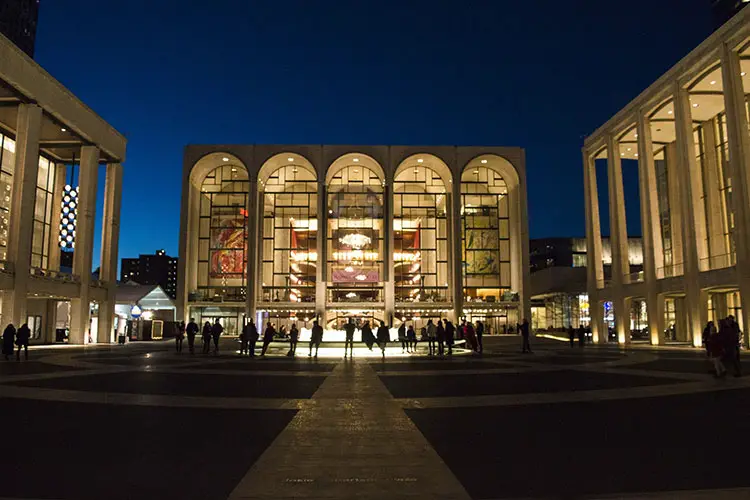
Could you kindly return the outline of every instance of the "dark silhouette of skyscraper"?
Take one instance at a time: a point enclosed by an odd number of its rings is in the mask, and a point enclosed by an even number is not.
[[[714,28],[717,29],[730,19],[743,8],[749,4],[750,4],[750,0],[712,0],[712,7],[714,22]]]
[[[125,258],[121,259],[121,282],[133,281],[143,285],[159,285],[173,300],[176,296],[177,270],[177,259],[166,255],[165,250],[158,250],[152,255],[142,254],[137,258]]]
[[[22,50],[31,57],[34,57],[35,41],[37,28],[39,5],[39,0],[0,0],[0,32],[14,43]]]

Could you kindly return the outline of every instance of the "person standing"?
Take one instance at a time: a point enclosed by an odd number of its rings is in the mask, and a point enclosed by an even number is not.
[[[702,344],[706,352],[707,357],[711,357],[710,351],[709,340],[711,338],[711,334],[717,331],[713,321],[708,321],[702,332]]]
[[[309,352],[308,357],[312,356],[313,346],[315,349],[315,358],[319,357],[318,356],[318,351],[323,338],[323,330],[316,319],[313,323],[311,334],[311,339],[309,345]]]
[[[16,329],[13,324],[9,324],[4,331],[3,336],[3,346],[2,351],[7,361],[14,352],[15,346]]]
[[[446,338],[446,334],[445,329],[443,325],[443,321],[439,319],[437,322],[436,333],[438,352],[439,355],[442,356],[444,355],[444,345]]]
[[[725,319],[726,331],[724,347],[725,355],[725,363],[733,368],[733,374],[736,378],[741,376],[740,351],[740,340],[741,334],[739,326],[735,320],[734,316],[730,315]]]
[[[530,332],[528,320],[524,318],[522,324],[517,325],[523,340],[522,347],[522,353],[532,353],[529,336],[530,336]]]
[[[261,353],[261,357],[265,357],[267,351],[269,346],[273,340],[274,336],[276,332],[272,324],[268,322],[264,333],[262,349]]]
[[[372,351],[373,345],[375,344],[376,340],[370,325],[369,321],[366,321],[362,327],[361,330],[362,339],[365,343],[369,350]]]
[[[287,356],[293,357],[296,355],[296,351],[298,340],[299,332],[295,322],[291,327],[290,332],[290,349]]]
[[[582,325],[584,324],[580,324],[577,332],[579,344],[579,348],[584,348],[586,339],[586,328]]]
[[[413,324],[408,326],[406,337],[407,335],[407,352],[416,352],[417,340],[416,332],[414,328]]]
[[[186,327],[186,332],[188,341],[188,345],[190,354],[194,354],[194,348],[195,338],[199,330],[199,326],[195,323],[194,318],[190,318],[190,320]]]
[[[248,322],[243,326],[239,337],[240,343],[240,356],[247,354],[248,344]]]
[[[398,338],[401,343],[402,349],[402,353],[405,353],[407,350],[407,343],[406,324],[404,320],[401,325],[399,327],[397,332],[398,334]]]
[[[573,348],[575,344],[575,340],[576,334],[571,323],[571,325],[568,326],[567,331],[567,335],[568,333],[570,347]]]
[[[214,346],[214,354],[218,356],[219,348],[219,342],[220,336],[223,332],[223,328],[220,322],[219,318],[217,318],[214,324],[211,329],[211,335],[213,340]]]
[[[255,357],[255,349],[259,336],[257,328],[252,319],[250,319],[247,328],[248,353],[250,357]]]
[[[356,328],[354,323],[353,318],[349,318],[348,322],[344,325],[345,337],[345,345],[344,356],[346,359],[347,353],[347,347],[350,351],[351,357],[353,357],[353,345],[354,335]]]
[[[456,331],[455,326],[447,319],[445,319],[445,328],[446,340],[448,351],[448,356],[452,355],[452,351],[453,347],[455,331]]]
[[[427,324],[426,329],[427,327],[428,349],[429,355],[432,356],[436,354],[436,340],[437,332],[436,327],[431,318]]]
[[[184,320],[177,325],[177,330],[175,338],[176,344],[176,349],[177,353],[182,353],[182,347],[186,328]]]
[[[210,353],[210,348],[212,331],[212,327],[210,321],[206,321],[203,327],[202,332],[202,353],[206,354]]]
[[[707,325],[708,335],[705,340],[705,346],[709,357],[713,364],[714,374],[716,378],[724,377],[726,375],[727,371],[722,362],[722,359],[724,355],[722,340],[715,327],[711,330]]]
[[[478,352],[478,347],[476,335],[473,323],[471,321],[464,323],[464,335],[468,346],[473,352]]]
[[[25,355],[25,360],[28,360],[28,352],[29,340],[31,335],[31,331],[25,322],[18,330],[16,336],[16,343],[18,347],[16,358],[20,362],[21,350],[24,349]]]
[[[381,349],[383,360],[385,357],[385,350],[387,345],[390,341],[390,337],[389,330],[386,325],[384,321],[381,321],[381,325],[377,330],[377,339],[378,345]]]
[[[477,321],[476,326],[476,337],[477,341],[478,351],[481,355],[483,352],[483,337],[485,328],[482,321]]]

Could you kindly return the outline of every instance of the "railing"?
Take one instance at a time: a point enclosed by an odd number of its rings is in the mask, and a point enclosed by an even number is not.
[[[349,302],[354,303],[374,303],[383,302],[383,293],[382,288],[354,288],[356,287],[346,288],[341,288],[331,289],[329,288],[327,292],[327,301],[333,303],[345,303]]]
[[[684,267],[683,263],[677,263],[667,266],[661,267],[656,269],[656,275],[657,279],[662,279],[669,278],[682,275],[684,274]]]
[[[732,267],[736,265],[736,253],[730,253],[726,254],[717,255],[701,259],[699,265],[700,271],[707,271]]]
[[[198,290],[190,292],[188,295],[188,301],[193,302],[244,302],[246,297],[246,287],[211,287],[209,288],[202,288]]]
[[[516,302],[520,302],[520,295],[515,292],[504,292],[498,297],[492,296],[488,296],[483,298],[479,297],[464,296],[464,304],[489,304],[503,302],[501,303]]]
[[[45,269],[40,268],[36,267],[32,267],[30,270],[30,275],[51,280],[64,282],[69,283],[80,283],[80,277],[76,275],[55,270]]]
[[[273,287],[263,286],[261,296],[262,302],[288,302],[293,303],[298,302],[307,303],[311,303],[315,302],[315,286],[293,286]]]
[[[399,286],[395,288],[395,301],[405,303],[442,303],[450,301],[450,295],[447,287],[405,287]]]

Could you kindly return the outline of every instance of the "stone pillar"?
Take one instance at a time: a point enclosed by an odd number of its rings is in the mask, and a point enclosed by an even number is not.
[[[584,150],[583,154],[584,176],[585,217],[586,225],[587,263],[587,286],[590,308],[592,335],[595,343],[607,343],[607,333],[602,334],[601,326],[603,319],[603,312],[597,296],[600,282],[603,284],[604,276],[603,272],[601,230],[595,164],[594,157]]]
[[[189,322],[188,303],[189,293],[197,288],[198,258],[198,242],[200,192],[198,188],[193,185],[188,173],[183,179],[179,241],[178,278],[176,298],[177,320]]]
[[[462,203],[460,191],[460,176],[457,176],[457,181],[452,183],[452,190],[450,198],[451,208],[450,218],[451,240],[451,258],[453,273],[452,288],[453,294],[454,314],[452,320],[455,322],[459,321],[463,313],[464,294],[463,289],[463,266],[461,228],[463,223],[461,214],[462,212],[461,205]]]
[[[249,189],[246,210],[248,215],[247,219],[246,234],[247,240],[246,271],[246,289],[245,322],[255,318],[258,291],[258,283],[262,268],[260,261],[262,251],[257,247],[262,244],[262,231],[258,230],[259,224],[262,226],[264,220],[262,210],[263,201],[262,194],[258,192],[257,177],[249,180]]]
[[[682,231],[683,237],[684,279],[686,296],[685,301],[685,308],[687,312],[686,339],[693,339],[694,345],[700,346],[702,329],[699,276],[701,260],[707,256],[705,224],[705,216],[699,195],[702,191],[701,176],[696,160],[693,127],[691,116],[691,105],[688,93],[678,81],[675,85],[674,98],[675,108],[677,165],[680,175],[680,186],[681,208],[683,219]]]
[[[718,292],[710,295],[714,312],[714,316],[717,320],[722,318],[726,318],[729,315],[727,301],[727,296],[725,292]],[[718,329],[718,321],[715,321],[716,325]]]
[[[90,329],[90,293],[92,260],[96,202],[99,150],[93,146],[82,146],[80,158],[79,195],[78,213],[76,228],[75,248],[73,260],[73,274],[78,276],[80,280],[80,290],[79,297],[71,300],[71,320],[69,342],[73,344],[82,344],[87,343]]]
[[[60,267],[61,249],[59,239],[58,241],[61,207],[64,187],[66,183],[66,166],[61,163],[56,164],[51,164],[50,168],[55,168],[54,189],[51,215],[51,233],[49,238],[48,255],[48,270],[59,271]]]
[[[719,169],[719,161],[716,149],[716,136],[713,119],[702,123],[704,150],[704,163],[702,171],[704,202],[704,209],[706,217],[706,230],[709,260],[706,270],[729,266],[728,254],[729,250],[726,246],[723,228],[722,202],[720,190]]]
[[[747,328],[750,323],[750,236],[748,232],[750,228],[750,137],[748,133],[748,122],[745,104],[745,91],[743,87],[739,55],[724,44],[721,58],[728,137],[730,164],[732,180],[732,201],[735,220],[734,236],[735,240],[737,277],[742,305],[742,324]],[[746,334],[744,340],[746,347],[750,336]]]
[[[328,216],[326,187],[325,182],[318,182],[317,189],[317,221],[318,227],[317,231],[316,244],[317,261],[316,262],[316,292],[315,315],[320,317],[322,327],[326,320],[325,316],[327,297],[327,247],[326,243],[328,227]]]
[[[659,215],[657,186],[651,127],[648,117],[644,112],[639,112],[637,125],[638,141],[639,188],[641,207],[641,217],[643,241],[644,274],[649,332],[652,345],[657,345],[663,341],[663,335],[658,335],[661,330],[658,315],[660,297],[658,291],[656,269],[663,267],[663,246]]]
[[[669,206],[670,231],[672,247],[672,266],[664,270],[664,274],[660,277],[671,277],[684,274],[683,241],[683,235],[682,231],[683,221],[681,202],[682,197],[680,193],[680,173],[676,147],[674,142],[665,148],[665,159],[667,167],[667,176],[668,190],[667,195]]]
[[[387,183],[384,187],[384,214],[383,227],[384,249],[385,253],[384,264],[385,268],[384,277],[386,281],[385,286],[385,314],[386,322],[390,322],[395,313],[395,280],[393,250],[394,246],[393,215],[394,208],[393,197],[393,183]]]
[[[117,273],[119,238],[120,222],[120,211],[122,192],[122,180],[123,172],[122,165],[118,163],[107,164],[106,171],[106,178],[103,210],[100,267],[100,280],[105,283],[107,290],[107,300],[99,305],[97,339],[98,343],[108,343],[113,341],[112,333],[114,322],[117,285]]]
[[[17,123],[17,134],[15,159],[7,252],[7,260],[12,264],[15,274],[14,289],[2,291],[3,324],[12,322],[17,328],[27,321],[27,298],[30,270],[34,214],[36,198],[36,189],[39,161],[39,141],[42,113],[42,108],[32,104],[22,104],[18,106]]]

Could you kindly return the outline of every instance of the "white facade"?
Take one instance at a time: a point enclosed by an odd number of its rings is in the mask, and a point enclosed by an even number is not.
[[[185,151],[177,299],[178,317],[203,321],[221,317],[228,334],[236,334],[247,317],[283,326],[293,322],[308,328],[316,317],[331,330],[348,318],[397,324],[406,319],[419,325],[429,318],[465,316],[484,319],[497,330],[529,316],[528,288],[528,238],[524,151],[518,148],[368,146],[246,145],[189,146]]]
[[[122,172],[126,142],[122,136],[8,40],[0,34],[0,221],[0,257],[1,325],[12,323],[17,327],[28,322],[35,336],[34,343],[55,341],[55,328],[69,327],[71,343],[110,342],[114,315]],[[106,185],[102,231],[101,269],[97,280],[91,274],[96,204],[97,180],[101,164],[106,165]],[[60,246],[58,239],[63,228],[71,237],[70,246],[75,243],[72,275],[60,272]],[[63,208],[67,180],[66,165],[78,164],[77,206]],[[70,210],[70,220],[62,225],[61,212]],[[91,319],[91,310],[98,311],[98,318]]]
[[[701,345],[701,331],[706,322],[734,315],[744,329],[750,325],[750,308],[741,304],[750,294],[750,136],[748,126],[748,94],[750,90],[750,10],[745,9],[722,27],[586,140],[583,150],[588,262],[588,291],[592,309],[592,328],[595,341],[607,342],[604,314],[605,303],[614,310],[615,333],[619,343],[630,343],[628,305],[633,299],[646,300],[648,325],[652,345],[672,340]],[[644,273],[632,273],[628,259],[625,205],[636,201],[624,198],[622,171],[637,167],[644,248]],[[612,281],[604,280],[596,167],[597,162],[606,163],[613,262]],[[674,337],[666,340],[665,333],[673,332]]]

